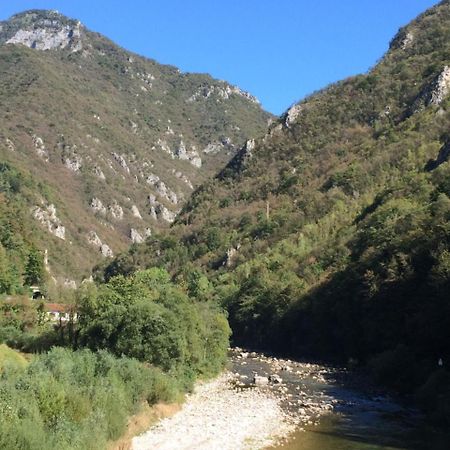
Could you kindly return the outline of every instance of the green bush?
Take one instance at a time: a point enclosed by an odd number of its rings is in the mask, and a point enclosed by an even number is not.
[[[136,411],[142,401],[147,401],[151,404],[161,401],[171,401],[179,395],[178,387],[168,375],[153,367],[146,366],[136,360],[124,357],[117,358],[104,351],[94,353],[86,349],[77,351],[60,348],[55,348],[46,354],[35,357],[27,367],[20,370],[7,365],[3,369],[0,380],[0,449],[10,450],[15,449],[39,450],[44,449],[104,449],[108,440],[114,440],[121,436],[125,429],[128,416]]]

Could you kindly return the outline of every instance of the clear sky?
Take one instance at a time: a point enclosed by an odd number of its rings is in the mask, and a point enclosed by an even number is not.
[[[0,20],[27,9],[56,9],[69,16],[79,19],[90,29],[100,32],[127,49],[190,72],[207,72],[217,78],[226,80],[256,95],[268,111],[279,114],[296,101],[331,82],[368,70],[386,52],[390,40],[398,29],[429,7],[437,4],[439,0],[0,0]]]

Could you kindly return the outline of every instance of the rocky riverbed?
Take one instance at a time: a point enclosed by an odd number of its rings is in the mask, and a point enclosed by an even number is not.
[[[228,369],[221,376],[210,382],[197,384],[195,392],[188,396],[181,410],[173,416],[163,420],[143,434],[133,439],[133,450],[255,450],[259,449],[286,450],[362,450],[425,449],[447,450],[450,436],[428,428],[421,417],[416,411],[406,408],[388,396],[367,386],[352,373],[340,368],[276,358],[235,348],[231,351]]]
[[[281,442],[289,435],[303,425],[312,425],[317,424],[321,416],[333,409],[336,400],[317,389],[313,396],[308,386],[311,382],[318,385],[327,383],[324,376],[332,371],[319,365],[301,363],[269,357],[260,354],[246,352],[240,349],[234,349],[231,353],[229,369],[215,380],[197,385],[193,394],[189,395],[181,411],[172,417],[165,419],[142,435],[133,439],[133,450],[158,449],[164,450],[185,449],[206,450],[219,449],[223,450],[260,449]]]

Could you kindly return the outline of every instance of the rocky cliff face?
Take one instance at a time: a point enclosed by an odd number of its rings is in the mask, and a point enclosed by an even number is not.
[[[255,136],[264,131],[270,115],[263,111],[254,97],[238,88],[203,74],[186,74],[171,66],[166,66],[123,50],[103,37],[86,29],[79,21],[67,18],[55,11],[34,10],[13,16],[10,20],[0,23],[0,156],[20,169],[32,172],[34,177],[48,186],[49,198],[43,199],[44,205],[31,205],[33,219],[52,236],[59,238],[49,256],[58,260],[58,243],[63,223],[66,244],[71,245],[77,263],[51,264],[63,271],[75,272],[74,278],[104,255],[109,256],[144,238],[152,230],[156,231],[168,226],[196,187],[229,161],[248,136]],[[61,224],[57,225],[46,205],[55,205]]]

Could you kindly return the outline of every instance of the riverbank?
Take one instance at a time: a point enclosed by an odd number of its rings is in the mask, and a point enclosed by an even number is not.
[[[300,427],[317,424],[320,416],[333,409],[333,399],[325,395],[311,396],[302,389],[301,380],[308,380],[317,383],[327,383],[323,374],[329,370],[318,365],[297,363],[236,350],[232,354],[230,369],[211,382],[198,384],[193,394],[187,396],[186,401],[180,412],[169,418],[164,419],[145,433],[132,439],[132,449],[137,450],[157,449],[161,450],[184,449],[209,450],[217,449],[232,450],[261,449],[283,442],[292,432]],[[285,383],[294,379],[298,381],[294,389]]]
[[[133,439],[133,450],[162,449],[182,449],[210,450],[215,449],[230,450],[260,448],[271,445],[279,439],[289,434],[293,429],[288,416],[283,411],[277,398],[268,391],[250,388],[240,388],[236,386],[239,377],[228,371],[213,381],[198,385],[193,394],[188,397],[180,412],[169,418],[163,420],[144,434]]]
[[[108,444],[107,450],[132,450],[132,439],[136,436],[144,432],[159,421],[165,418],[173,416],[176,413],[181,409],[181,405],[177,403],[173,403],[169,404],[159,403],[153,406],[148,405],[148,403],[144,401],[138,413],[129,418],[126,431],[121,437],[121,438]]]

